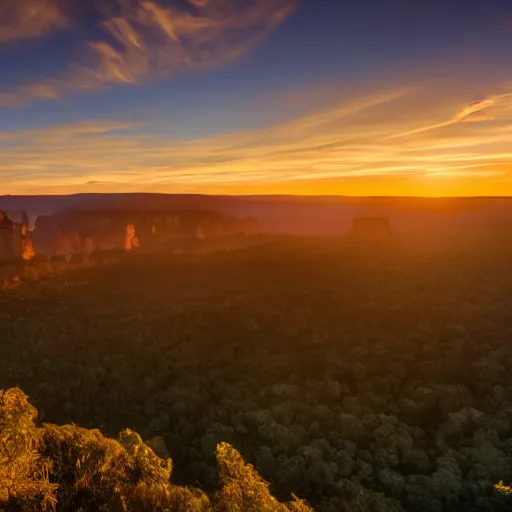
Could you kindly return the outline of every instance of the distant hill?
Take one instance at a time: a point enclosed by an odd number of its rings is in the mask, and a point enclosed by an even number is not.
[[[137,209],[154,210],[217,210],[231,215],[242,216],[250,215],[259,217],[263,231],[295,234],[336,235],[348,230],[354,216],[388,216],[393,232],[402,232],[422,230],[426,232],[466,227],[474,229],[499,224],[512,225],[512,198],[432,198],[384,197],[304,196],[222,196],[167,194],[130,193],[126,194],[80,194],[64,196],[0,196],[0,210],[25,210],[33,217],[40,215],[48,215],[67,210]]]

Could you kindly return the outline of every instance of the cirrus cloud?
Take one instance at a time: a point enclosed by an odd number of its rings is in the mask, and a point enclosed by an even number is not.
[[[420,180],[455,180],[459,183],[499,183],[495,189],[503,193],[503,182],[512,188],[512,111],[509,93],[489,94],[479,106],[461,98],[464,89],[454,90],[437,99],[442,106],[435,114],[442,120],[433,124],[431,105],[434,92],[430,88],[400,87],[365,93],[342,94],[336,103],[257,130],[178,140],[164,135],[154,127],[111,121],[84,122],[35,130],[0,133],[0,181],[10,193],[103,191],[114,188],[118,191],[145,191],[233,193],[270,189],[281,194],[288,190],[317,191],[322,183],[329,182],[328,192],[346,190],[347,184],[363,181],[374,186],[390,181],[401,186]],[[492,110],[493,115],[472,123],[462,122],[463,113],[474,115]],[[413,132],[409,128],[411,123],[422,125]],[[457,119],[461,122],[446,122],[441,119]]]
[[[18,40],[40,38],[45,36],[57,28],[62,28],[68,25],[68,21],[61,4],[54,0],[17,0],[15,1],[5,1],[0,4],[0,44]]]
[[[83,54],[74,62],[69,65],[68,70],[56,76],[41,78],[34,82],[21,84],[16,90],[0,91],[0,107],[16,106],[31,99],[56,99],[68,93],[100,90],[108,86],[143,83],[156,77],[172,76],[190,69],[205,69],[223,65],[239,58],[260,42],[277,26],[291,14],[297,5],[297,0],[260,0],[248,3],[242,0],[188,0],[185,5],[176,2],[149,0],[103,0],[97,4],[102,19],[99,24],[104,37],[85,41]],[[35,0],[23,0],[22,4],[32,5]],[[53,10],[57,4],[44,0]]]

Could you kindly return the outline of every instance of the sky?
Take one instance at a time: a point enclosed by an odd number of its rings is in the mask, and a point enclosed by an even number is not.
[[[0,0],[0,194],[62,194],[86,192],[156,192],[216,194],[251,194],[467,196],[512,195],[512,4],[511,0],[191,0]]]

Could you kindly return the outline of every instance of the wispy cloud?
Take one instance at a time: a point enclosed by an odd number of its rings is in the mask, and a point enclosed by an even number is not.
[[[459,103],[460,91],[452,90],[449,98],[442,98],[444,107],[436,115],[451,121],[432,124],[431,106],[426,100],[434,101],[430,90],[391,88],[373,94],[346,96],[335,104],[259,130],[178,141],[149,131],[147,127],[111,121],[83,123],[36,130],[0,133],[0,179],[7,192],[40,191],[43,183],[45,191],[118,190],[240,193],[271,188],[273,192],[297,191],[322,193],[321,184],[325,183],[323,193],[345,192],[348,183],[365,182],[367,190],[370,182],[380,191],[382,183],[393,182],[396,190],[402,190],[405,185],[428,179],[436,183],[497,183],[497,190],[503,193],[503,182],[512,188],[512,111],[509,93],[491,94],[477,103]],[[471,117],[485,112],[487,117],[475,123],[464,122]],[[411,123],[426,127],[409,136]]]
[[[117,132],[125,132],[136,127],[134,124],[116,121],[101,120],[93,122],[84,121],[62,125],[58,125],[37,129],[13,131],[0,131],[0,148],[2,142],[10,142],[21,141],[26,144],[43,143],[53,142],[62,144],[66,140],[80,141],[80,137],[112,133]]]
[[[104,38],[84,42],[83,57],[71,65],[67,71],[57,76],[39,79],[34,83],[23,84],[15,91],[0,92],[0,105],[18,104],[31,98],[56,99],[65,94],[78,91],[96,91],[108,86],[127,84],[139,84],[156,77],[171,76],[188,69],[202,69],[219,66],[239,58],[263,39],[293,11],[297,4],[297,0],[260,0],[248,3],[242,0],[190,0],[184,3],[174,2],[163,4],[153,0],[103,0],[97,4],[103,14],[100,26],[103,31]],[[15,97],[15,102],[3,101],[1,94],[7,94]]]
[[[31,39],[44,37],[55,29],[65,27],[68,22],[67,18],[61,5],[57,0],[4,0],[0,5],[0,44],[13,41],[25,39]]]
[[[4,107],[5,108],[11,108],[20,107],[24,105],[24,98],[20,94],[16,92],[0,91],[0,108]]]
[[[477,122],[493,120],[493,117],[481,113],[496,107],[504,109],[509,108],[512,104],[512,93],[503,93],[505,94],[494,95],[474,102],[465,106],[457,112],[450,119],[433,124],[419,127],[391,137],[404,137],[450,126],[457,123],[466,122]]]

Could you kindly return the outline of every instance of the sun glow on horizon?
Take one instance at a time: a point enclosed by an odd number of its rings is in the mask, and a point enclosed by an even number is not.
[[[463,19],[443,1],[418,12],[414,6],[406,12],[399,31],[390,31],[396,20],[376,2],[372,8],[388,21],[376,25],[356,6],[344,6],[332,16],[350,12],[353,18],[345,24],[346,41],[329,22],[329,7],[316,11],[321,21],[307,20],[309,7],[296,0],[101,0],[91,0],[91,16],[61,0],[20,0],[8,8],[0,6],[0,63],[7,66],[6,80],[0,86],[0,194],[63,194],[85,192],[154,192],[220,194],[378,195],[450,196],[455,195],[512,195],[512,86],[500,49],[509,37],[490,24],[475,34],[473,22],[480,24],[485,13],[474,12]],[[385,34],[409,40],[411,26],[426,29],[416,42],[429,42],[427,55],[389,45],[388,60],[358,44],[365,40],[371,49],[387,45]],[[471,35],[473,52],[449,39],[453,33]],[[441,34],[439,22],[444,12],[449,23],[444,27],[447,47],[434,49]],[[27,62],[27,48],[46,58]],[[62,41],[68,41],[72,50],[56,48]],[[360,34],[353,31],[358,22],[367,32]],[[292,47],[301,59],[288,59]],[[494,43],[488,37],[491,30],[497,39]],[[301,37],[309,26],[309,38]],[[322,40],[323,29],[331,36]]]
[[[263,128],[245,132],[221,134],[195,139],[177,140],[158,133],[146,133],[144,125],[107,120],[55,126],[33,130],[0,133],[0,174],[4,193],[16,194],[35,193],[120,192],[124,191],[223,194],[255,194],[260,193],[313,195],[405,195],[428,196],[459,195],[500,195],[512,193],[512,93],[491,96],[474,104],[462,101],[469,93],[440,97],[435,109],[424,103],[424,97],[433,93],[427,86],[418,91],[414,88],[389,89],[364,95],[356,95],[323,108],[307,112]]]

